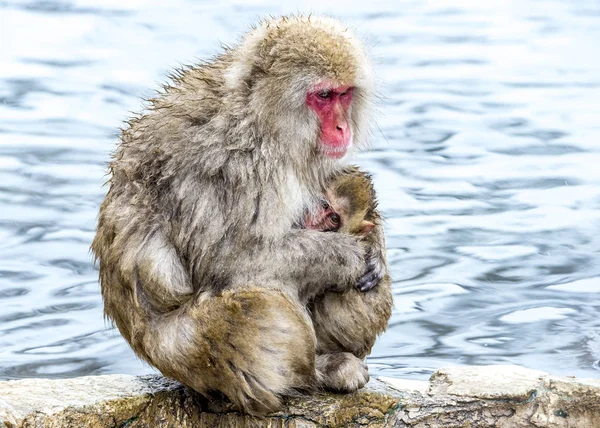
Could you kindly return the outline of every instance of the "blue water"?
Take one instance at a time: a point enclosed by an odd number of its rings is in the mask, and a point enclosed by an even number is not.
[[[387,223],[388,249],[394,280],[395,307],[389,331],[378,342],[369,361],[372,375],[424,378],[438,367],[462,364],[512,363],[565,375],[600,377],[600,4],[596,1],[349,1],[339,2],[313,1],[283,6],[263,0],[211,2],[191,1],[6,1],[0,2],[0,378],[59,377],[106,373],[146,373],[153,370],[139,362],[115,330],[104,321],[97,277],[88,249],[93,237],[97,212],[105,193],[106,167],[121,122],[141,107],[141,97],[150,96],[172,67],[214,54],[220,42],[231,43],[260,16],[293,11],[330,12],[342,18],[367,40],[377,69],[380,96],[371,152],[360,154],[357,162],[373,173]]]

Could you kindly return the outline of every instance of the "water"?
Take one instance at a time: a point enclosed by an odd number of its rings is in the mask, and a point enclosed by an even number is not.
[[[134,1],[3,1],[0,11],[0,378],[59,377],[106,373],[146,373],[152,370],[138,361],[120,337],[103,319],[97,278],[88,249],[94,233],[96,215],[104,193],[106,164],[120,125],[163,80],[171,67],[216,53],[218,40],[229,44],[259,16],[299,10],[333,12],[367,37],[377,67],[381,96],[371,152],[360,155],[359,163],[374,174],[387,224],[389,254],[394,278],[395,308],[389,331],[379,340],[370,359],[371,374],[422,379],[438,367],[462,364],[514,363],[559,374],[599,378],[600,362],[600,4],[596,1],[466,1],[312,2],[282,7],[260,0],[250,2]]]

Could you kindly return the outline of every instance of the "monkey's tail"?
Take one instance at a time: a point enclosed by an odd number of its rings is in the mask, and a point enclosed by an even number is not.
[[[305,312],[279,291],[256,288],[248,288],[237,290],[228,290],[218,295],[201,294],[174,312],[151,319],[143,339],[147,359],[163,373],[206,395],[219,391],[224,394],[240,409],[250,414],[263,414],[280,408],[282,396],[292,394],[299,389],[307,389],[315,384],[315,337],[312,325]]]

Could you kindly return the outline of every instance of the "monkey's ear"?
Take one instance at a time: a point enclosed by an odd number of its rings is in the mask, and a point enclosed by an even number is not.
[[[373,228],[375,228],[375,224],[374,223],[369,221],[363,220],[360,224],[359,234],[363,236],[365,236],[370,233]]]

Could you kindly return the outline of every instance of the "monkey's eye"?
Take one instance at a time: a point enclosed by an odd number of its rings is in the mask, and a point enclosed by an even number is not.
[[[333,224],[336,225],[340,223],[340,217],[339,215],[334,213],[335,214],[332,214],[330,218]]]
[[[320,98],[325,99],[330,99],[331,97],[331,91],[329,90],[324,90],[317,93],[317,94]]]
[[[353,88],[351,87],[347,89],[347,90],[340,94],[340,97],[342,97],[346,96],[353,91]]]

